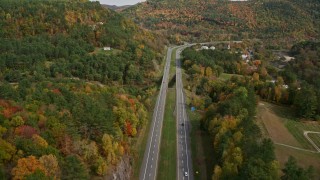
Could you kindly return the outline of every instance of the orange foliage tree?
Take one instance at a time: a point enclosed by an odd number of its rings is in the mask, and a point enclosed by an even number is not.
[[[13,168],[11,172],[13,177],[13,180],[19,180],[24,179],[24,177],[33,173],[37,170],[44,172],[46,175],[47,173],[45,168],[35,156],[30,156],[26,158],[22,158],[18,160],[17,166]]]

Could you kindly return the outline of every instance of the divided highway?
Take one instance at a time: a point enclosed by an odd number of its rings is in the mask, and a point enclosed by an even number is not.
[[[166,98],[168,86],[171,57],[172,52],[172,48],[168,48],[166,60],[166,63],[164,67],[164,72],[160,90],[154,110],[154,112],[150,129],[149,135],[142,165],[140,170],[140,174],[139,179],[142,180],[155,180],[157,175],[157,169],[159,156],[161,136],[162,127],[163,123],[164,111],[166,102]]]
[[[179,48],[178,48],[176,52],[176,95],[177,93],[176,102],[176,107],[177,129],[177,162],[178,160],[177,167],[177,179],[180,180],[193,180],[192,160],[191,155],[190,136],[189,138],[190,130],[190,124],[186,111],[186,106],[183,88],[182,76],[181,71],[181,66],[180,55],[181,51],[187,46],[183,46]]]
[[[194,179],[192,167],[191,148],[191,141],[189,135],[191,131],[191,125],[186,112],[186,105],[183,87],[181,68],[180,54],[183,49],[197,44],[194,43],[192,44],[177,46],[172,48],[168,48],[166,59],[166,62],[164,68],[164,72],[160,90],[155,107],[149,134],[146,148],[143,161],[140,170],[139,180],[156,180],[161,141],[161,134],[163,123],[164,112],[165,108],[169,77],[170,66],[172,51],[175,47],[176,49],[176,109],[176,127],[177,149],[177,180],[192,180]],[[226,43],[230,43],[231,41],[214,41],[216,42],[199,43],[202,45],[209,44]],[[232,41],[234,43],[240,43],[243,41]]]

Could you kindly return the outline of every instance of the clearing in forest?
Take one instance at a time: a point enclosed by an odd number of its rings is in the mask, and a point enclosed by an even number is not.
[[[315,168],[315,176],[320,177],[320,152],[318,148],[320,148],[320,127],[319,123],[310,121],[304,122],[296,121],[291,108],[272,104],[265,102],[259,102],[257,110],[257,122],[261,129],[264,137],[270,137],[275,144],[275,151],[277,159],[280,163],[282,169],[289,156],[294,156],[297,160],[299,165],[305,168],[311,165]]]

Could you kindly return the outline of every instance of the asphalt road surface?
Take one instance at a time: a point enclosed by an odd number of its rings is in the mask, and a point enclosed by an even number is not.
[[[177,167],[177,179],[180,180],[193,180],[193,178],[192,161],[191,156],[190,137],[189,137],[191,125],[187,116],[185,98],[183,90],[183,84],[182,80],[181,67],[180,55],[181,51],[187,46],[183,46],[179,48],[178,48],[176,52],[176,95],[177,93],[176,102],[176,107],[177,129],[177,162],[178,160]]]
[[[161,136],[161,132],[163,123],[164,112],[165,108],[167,91],[168,87],[170,64],[171,60],[172,48],[168,48],[165,67],[164,68],[164,72],[160,90],[154,110],[153,118],[152,121],[150,129],[149,135],[142,165],[140,170],[140,174],[139,179],[142,180],[155,180],[157,175],[157,168],[159,156]]]

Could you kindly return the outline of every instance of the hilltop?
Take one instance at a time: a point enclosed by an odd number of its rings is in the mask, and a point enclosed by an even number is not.
[[[319,38],[320,21],[318,20],[320,15],[320,5],[319,1],[313,0],[294,0],[290,1],[286,0],[257,0],[234,2],[223,0],[182,0],[178,1],[160,0],[151,0],[126,9],[123,13],[128,17],[133,17],[134,21],[138,23],[143,27],[157,31],[162,32],[170,37],[172,42],[178,42],[185,40],[193,42],[197,42],[220,39],[228,40],[229,38],[234,40],[252,38],[257,38],[267,40],[275,44],[285,44],[289,42],[295,42],[304,39],[314,39]]]
[[[104,7],[114,10],[118,12],[120,12],[132,6],[130,5],[119,6],[113,5],[101,5]]]

